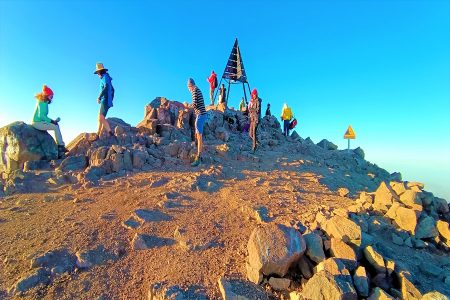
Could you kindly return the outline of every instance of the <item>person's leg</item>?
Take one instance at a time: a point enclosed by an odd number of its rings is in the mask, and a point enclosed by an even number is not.
[[[106,119],[107,111],[108,113],[109,108],[106,104],[102,102],[100,105],[99,119],[99,123],[98,134],[100,136],[102,129],[105,129],[108,134],[111,135],[112,135],[112,133],[109,123]]]
[[[213,95],[214,93],[214,89],[212,88],[210,88],[210,99],[211,105],[214,105]]]
[[[202,134],[198,134],[198,144],[197,149],[198,147],[197,152],[197,158],[200,159],[203,148]]]
[[[59,126],[55,125],[51,123],[43,122],[35,122],[31,125],[35,128],[42,131],[46,131],[50,130],[55,132],[55,140],[58,146],[59,145],[64,146],[64,144],[61,133],[60,134]]]

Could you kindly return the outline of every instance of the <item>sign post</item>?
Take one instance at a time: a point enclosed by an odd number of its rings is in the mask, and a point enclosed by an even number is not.
[[[350,150],[350,139],[355,139],[356,137],[355,133],[351,126],[350,124],[347,130],[344,135],[344,139],[347,139],[348,141],[348,150]]]

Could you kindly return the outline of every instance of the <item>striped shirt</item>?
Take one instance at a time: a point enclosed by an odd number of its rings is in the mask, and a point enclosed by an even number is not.
[[[192,102],[195,113],[198,117],[198,115],[206,114],[206,111],[203,97],[201,92],[199,88],[197,87],[196,86],[192,92]]]

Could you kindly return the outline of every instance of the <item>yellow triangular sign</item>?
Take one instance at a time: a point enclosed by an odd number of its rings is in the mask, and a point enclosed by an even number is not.
[[[344,139],[355,139],[356,137],[355,133],[350,124],[347,130],[344,135]]]

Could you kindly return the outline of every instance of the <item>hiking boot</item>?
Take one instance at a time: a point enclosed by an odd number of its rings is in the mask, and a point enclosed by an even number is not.
[[[191,163],[191,167],[196,167],[200,165],[200,159],[198,157]]]

